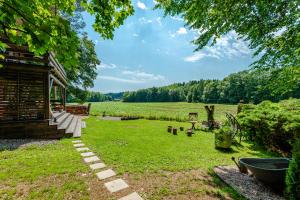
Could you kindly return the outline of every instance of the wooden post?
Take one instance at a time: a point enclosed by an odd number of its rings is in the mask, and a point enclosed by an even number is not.
[[[46,73],[45,74],[45,86],[44,84],[45,96],[44,98],[45,102],[45,119],[50,119],[50,91],[51,93],[50,81],[49,72],[48,72]]]

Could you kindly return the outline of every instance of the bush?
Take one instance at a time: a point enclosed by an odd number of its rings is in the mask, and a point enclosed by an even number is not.
[[[290,163],[286,178],[286,195],[287,199],[292,200],[296,200],[300,199],[300,139],[296,142],[295,142],[293,150],[293,155],[292,160]]]
[[[292,145],[296,138],[300,138],[300,100],[296,99],[292,99],[288,100],[285,100],[278,103],[273,103],[269,101],[265,101],[257,105],[244,105],[242,112],[238,114],[238,120],[242,127],[243,133],[245,137],[259,144],[264,145],[268,149],[287,155],[291,153]]]
[[[215,131],[215,147],[218,148],[226,148],[224,149],[230,148],[230,147],[232,143],[232,131],[230,127],[226,126],[225,126],[220,129]]]

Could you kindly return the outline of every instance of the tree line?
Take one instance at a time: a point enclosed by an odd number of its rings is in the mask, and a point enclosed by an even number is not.
[[[72,103],[76,102],[76,103],[95,102],[112,101],[113,99],[111,96],[103,94],[99,92],[89,91],[81,89],[77,87],[71,87],[68,89],[67,98],[67,102]]]
[[[293,84],[293,87],[286,88],[286,83],[288,80],[284,81],[284,77],[292,76],[297,80],[299,80],[299,68],[291,68],[288,70],[284,69],[260,70],[247,70],[232,74],[226,77],[222,80],[206,80],[202,79],[198,81],[190,81],[186,83],[177,83],[163,87],[155,87],[129,92],[125,92],[123,96],[123,102],[178,102],[182,101],[191,102],[216,103],[227,103],[231,104],[238,103],[241,99],[246,103],[252,102],[254,103],[258,103],[265,100],[270,100],[275,102],[292,97],[296,98],[300,98],[300,82],[296,80]]]

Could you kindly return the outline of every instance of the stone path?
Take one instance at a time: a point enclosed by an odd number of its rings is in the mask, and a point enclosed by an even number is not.
[[[83,157],[83,161],[87,164],[89,164],[89,166],[95,173],[98,179],[102,181],[108,181],[105,179],[109,179],[112,181],[105,182],[104,185],[110,193],[117,193],[124,190],[124,189],[129,188],[129,186],[123,179],[119,178],[113,178],[116,176],[116,172],[111,169],[103,169],[107,167],[106,166],[103,162],[101,162],[99,157],[94,153],[90,151],[90,149],[83,144],[81,140],[73,140],[73,145],[80,154]],[[125,196],[120,198],[119,200],[143,200],[143,199],[137,192],[133,192]],[[103,171],[98,171],[98,170],[102,170]]]

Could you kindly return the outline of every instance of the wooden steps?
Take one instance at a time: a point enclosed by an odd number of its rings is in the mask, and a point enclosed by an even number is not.
[[[56,112],[57,113],[53,113],[54,120],[48,124],[51,126],[55,126],[57,127],[57,131],[62,132],[64,133],[64,137],[80,137],[81,135],[81,128],[82,124],[81,117],[79,116],[73,115],[69,113],[63,112],[60,113]]]

